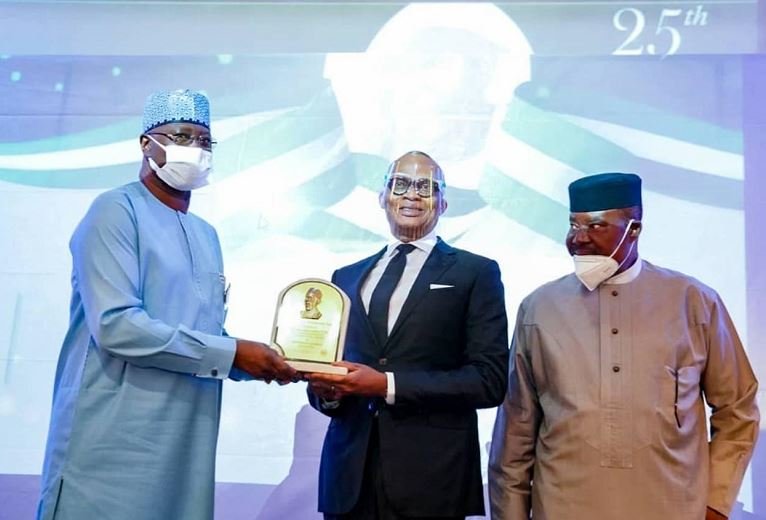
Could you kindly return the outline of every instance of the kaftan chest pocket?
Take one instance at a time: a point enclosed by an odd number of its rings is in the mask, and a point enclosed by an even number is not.
[[[227,284],[226,279],[223,273],[214,272],[205,274],[203,284],[203,297],[208,299],[203,305],[206,308],[209,315],[209,319],[203,318],[202,322],[207,323],[211,330],[205,332],[216,334],[220,334],[223,328],[226,312]]]
[[[685,444],[690,436],[693,436],[700,426],[699,422],[704,419],[704,407],[700,385],[701,372],[699,367],[692,365],[675,368],[667,366],[663,367],[660,383],[660,398],[656,406],[655,411],[663,441],[670,447],[679,447]]]
[[[704,426],[699,422],[704,420],[705,416],[700,387],[701,367],[694,365],[682,366],[677,368],[662,364],[648,379],[654,386],[651,399],[646,402],[646,412],[636,423],[636,434],[640,439],[665,448],[669,456],[677,456],[682,459],[689,450],[687,461],[693,459],[697,444],[694,440]]]

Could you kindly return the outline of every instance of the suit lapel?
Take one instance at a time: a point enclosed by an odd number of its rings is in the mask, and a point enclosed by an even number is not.
[[[455,249],[448,245],[439,238],[417,277],[407,297],[394,325],[388,339],[387,344],[391,342],[422,298],[430,291],[430,284],[435,281],[450,267],[456,262]]]
[[[381,251],[370,257],[359,266],[356,276],[352,283],[352,312],[358,313],[357,317],[363,325],[362,327],[373,343],[378,344],[368,316],[364,306],[361,294],[362,286],[369,275],[371,271],[386,251],[388,247],[384,247]]]

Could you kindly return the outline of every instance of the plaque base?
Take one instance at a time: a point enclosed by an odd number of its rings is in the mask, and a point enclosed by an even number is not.
[[[324,363],[305,361],[287,360],[287,364],[291,366],[300,372],[313,373],[311,372],[320,373],[345,375],[349,372],[346,367],[330,365]]]

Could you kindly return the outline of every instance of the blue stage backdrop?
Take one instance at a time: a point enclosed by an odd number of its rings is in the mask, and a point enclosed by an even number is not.
[[[496,259],[501,266],[511,324],[519,301],[534,288],[573,269],[563,244],[568,220],[566,185],[584,174],[605,171],[633,171],[643,176],[645,215],[640,254],[652,262],[688,273],[716,288],[726,301],[762,381],[766,379],[765,334],[755,315],[766,308],[756,290],[764,289],[763,260],[764,189],[766,116],[754,92],[766,83],[758,42],[759,5],[753,2],[504,2],[493,4],[366,2],[0,2],[0,144],[0,503],[0,519],[27,518],[34,509],[48,423],[56,359],[68,320],[70,261],[67,239],[96,195],[138,177],[142,101],[154,89],[197,88],[210,95],[216,148],[213,184],[194,193],[191,209],[216,225],[222,241],[227,277],[233,282],[226,329],[233,335],[268,340],[278,291],[298,277],[329,277],[334,269],[377,251],[388,238],[387,222],[376,200],[388,161],[410,149],[425,150],[445,167],[449,207],[437,231],[447,242]],[[316,473],[326,420],[306,405],[304,384],[285,386],[226,382],[219,447],[217,519],[316,518]],[[745,480],[733,518],[766,520],[766,457],[761,450]],[[495,409],[480,412],[481,443],[488,448]],[[746,222],[757,229],[746,238]]]

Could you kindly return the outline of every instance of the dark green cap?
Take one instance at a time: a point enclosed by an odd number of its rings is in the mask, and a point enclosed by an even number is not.
[[[624,208],[642,205],[641,192],[641,179],[638,175],[630,173],[602,173],[578,179],[569,185],[570,212],[585,212]]]

